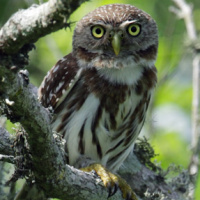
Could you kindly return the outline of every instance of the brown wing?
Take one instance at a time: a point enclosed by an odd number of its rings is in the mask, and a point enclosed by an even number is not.
[[[76,76],[77,72],[79,68],[78,68],[76,59],[74,58],[72,54],[68,54],[68,55],[64,57],[56,63],[56,64],[48,73],[45,77],[39,89],[39,99],[44,107],[48,107],[50,106],[55,109],[57,103],[66,91],[70,88],[70,84],[72,83]]]

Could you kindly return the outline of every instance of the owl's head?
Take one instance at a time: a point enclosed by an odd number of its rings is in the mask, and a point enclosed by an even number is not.
[[[98,8],[88,14],[79,21],[75,29],[73,40],[73,51],[79,59],[83,64],[89,62],[98,67],[111,67],[115,65],[115,67],[123,67],[123,60],[126,59],[134,60],[135,63],[139,63],[147,60],[150,62],[154,62],[156,58],[158,44],[158,40],[157,27],[155,21],[148,14],[137,8],[131,5],[121,4],[110,4]],[[113,65],[112,61],[118,61],[122,61],[116,63]]]

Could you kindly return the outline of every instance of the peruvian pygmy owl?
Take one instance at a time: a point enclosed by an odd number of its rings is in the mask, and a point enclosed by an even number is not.
[[[146,113],[153,90],[156,84],[156,69],[154,65],[156,59],[158,44],[158,40],[157,27],[155,22],[148,14],[137,8],[131,5],[120,4],[104,5],[98,8],[84,17],[78,22],[74,32],[72,52],[58,61],[56,65],[52,68],[45,78],[40,88],[39,97],[42,104],[46,107],[52,107],[54,114],[52,125],[53,130],[62,135],[66,141],[65,148],[68,164],[81,167],[87,167],[89,163],[79,161],[84,157],[89,159],[91,163],[98,163],[111,171],[116,171],[132,150],[134,141],[137,137],[144,123]],[[125,199],[129,195],[131,199],[136,199],[133,194],[126,194]],[[95,164],[92,164],[94,169],[101,176],[97,169]],[[104,183],[108,185],[106,181]]]

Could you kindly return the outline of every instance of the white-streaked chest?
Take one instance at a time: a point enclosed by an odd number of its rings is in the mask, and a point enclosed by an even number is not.
[[[97,151],[96,144],[93,140],[93,134],[97,134],[97,139],[99,143],[103,146],[102,151],[102,158],[105,165],[110,156],[104,157],[109,148],[116,145],[124,136],[122,135],[113,143],[111,142],[120,129],[124,124],[128,122],[129,118],[127,115],[129,113],[133,113],[141,98],[141,96],[136,95],[134,91],[131,91],[126,97],[124,102],[119,105],[118,111],[115,117],[116,123],[116,129],[111,129],[110,113],[105,109],[107,108],[102,108],[102,113],[99,121],[97,127],[95,127],[95,133],[93,132],[92,128],[96,115],[97,111],[101,105],[100,99],[93,94],[89,94],[89,95],[80,109],[72,114],[65,127],[65,138],[70,160],[70,164],[74,164],[80,155],[80,140],[82,141],[84,148],[84,154],[90,157],[95,160],[99,160],[101,162]],[[53,125],[55,131],[57,126],[58,127],[61,122],[59,118],[57,118]],[[59,115],[65,115],[65,110],[64,109]],[[115,102],[112,103],[115,104]],[[82,139],[79,138],[82,137]]]

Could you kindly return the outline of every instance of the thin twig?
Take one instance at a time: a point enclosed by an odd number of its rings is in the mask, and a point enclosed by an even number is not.
[[[171,0],[177,5],[178,9],[174,7],[170,7],[170,10],[176,14],[180,18],[184,19],[188,37],[195,51],[195,55],[194,56],[192,66],[193,64],[193,89],[192,110],[192,140],[191,144],[193,153],[191,159],[190,163],[188,168],[191,175],[197,175],[199,170],[199,166],[200,144],[200,55],[197,53],[195,45],[197,38],[196,30],[193,18],[192,12],[193,10],[192,5],[190,5],[184,0]],[[190,196],[192,200],[194,196],[194,190],[192,190]],[[196,178],[193,184],[193,188],[196,184],[196,183],[197,178]]]
[[[170,8],[171,12],[175,13],[178,17],[184,19],[188,36],[191,41],[196,40],[197,37],[196,30],[193,20],[192,11],[192,6],[186,3],[185,0],[171,0],[177,5],[178,9],[172,6]]]

